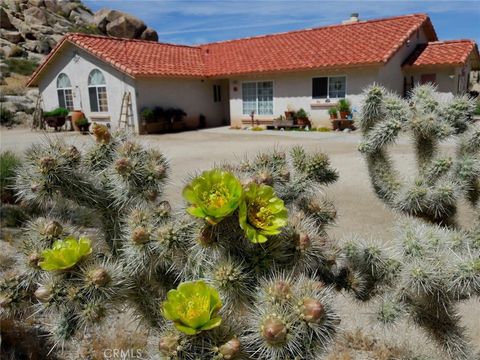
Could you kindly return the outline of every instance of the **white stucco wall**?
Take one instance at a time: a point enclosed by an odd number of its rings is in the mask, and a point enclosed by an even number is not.
[[[411,81],[411,77],[413,77],[413,81],[416,85],[421,83],[421,79],[422,75],[435,74],[436,78],[437,90],[443,93],[450,93],[455,94],[457,89],[457,75],[458,70],[453,67],[434,67],[430,68],[426,67],[423,67],[418,69],[411,69],[405,70],[405,74],[408,78],[409,83]]]
[[[233,126],[241,126],[243,120],[249,120],[250,116],[241,114],[243,110],[242,91],[242,82],[247,81],[273,81],[273,115],[255,115],[255,119],[264,120],[270,120],[284,114],[288,107],[290,106],[297,110],[302,108],[308,113],[314,127],[330,126],[328,111],[328,107],[318,107],[319,104],[325,104],[326,100],[312,99],[312,78],[328,76],[346,76],[346,97],[351,103],[353,108],[359,110],[361,99],[361,94],[364,88],[376,80],[378,73],[378,67],[364,68],[343,70],[298,72],[292,73],[266,75],[260,76],[239,77],[230,79],[230,112],[231,122]],[[335,103],[337,99],[331,99],[331,104]]]
[[[133,116],[136,131],[138,131],[138,121],[135,91],[135,83],[134,79],[110,66],[104,62],[75,46],[68,44],[55,57],[47,66],[38,82],[39,86],[39,90],[42,97],[44,110],[48,111],[56,108],[59,106],[56,83],[59,74],[64,73],[69,76],[72,87],[72,91],[74,98],[75,110],[79,110],[83,111],[88,119],[91,120],[110,122],[113,130],[117,127],[120,115],[122,98],[125,91],[131,92]],[[107,90],[108,112],[91,112],[88,90],[88,75],[94,69],[99,69],[105,77]]]
[[[186,118],[198,118],[202,113],[206,118],[207,127],[220,126],[228,121],[228,82],[224,80],[191,79],[173,78],[138,78],[136,82],[137,88],[137,99],[139,112],[146,107],[153,107],[157,106],[165,108],[173,107],[182,109],[187,114]],[[222,96],[222,102],[214,102],[213,87],[214,84],[221,86]]]
[[[407,58],[415,49],[418,44],[423,44],[428,42],[427,38],[423,30],[420,29],[411,35],[408,41],[402,46],[397,51],[392,57],[380,70],[378,76],[378,82],[392,91],[395,92],[402,97],[404,89],[404,74],[402,70],[402,65]]]

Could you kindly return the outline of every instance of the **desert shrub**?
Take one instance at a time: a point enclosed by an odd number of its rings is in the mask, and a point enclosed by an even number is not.
[[[15,173],[16,169],[20,166],[21,162],[18,156],[16,156],[13,152],[9,151],[5,151],[0,154],[0,195],[1,202],[14,202],[13,186]]]
[[[0,103],[0,125],[4,126],[13,124],[14,120],[14,113],[8,109],[6,108]]]
[[[26,59],[8,58],[10,59],[5,59],[4,61],[7,66],[7,71],[13,73],[15,73],[28,76],[32,74],[38,66],[38,62],[35,60],[30,59]]]
[[[25,56],[25,52],[23,48],[17,45],[14,45],[14,46],[10,48],[9,55],[8,53],[9,58],[16,58]]]
[[[98,29],[96,25],[92,24],[85,24],[81,25],[76,25],[69,28],[68,32],[81,33],[87,34],[100,35],[102,34],[100,30]]]
[[[155,114],[153,109],[149,108],[144,108],[146,109],[142,109],[141,114],[140,113],[142,120],[143,120],[147,123],[151,123],[155,121],[156,119]]]
[[[265,130],[264,128],[260,126],[255,126],[257,127],[252,127],[251,130],[254,131],[261,131]]]

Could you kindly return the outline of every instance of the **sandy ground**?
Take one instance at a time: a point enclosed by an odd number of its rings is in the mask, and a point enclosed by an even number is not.
[[[329,232],[333,237],[340,238],[355,235],[360,237],[376,239],[384,243],[389,243],[392,239],[395,222],[398,215],[387,208],[376,197],[371,188],[365,164],[357,149],[360,138],[359,133],[316,133],[262,131],[258,132],[218,128],[174,134],[141,136],[137,139],[147,145],[163,151],[171,163],[171,180],[166,189],[166,198],[173,203],[178,203],[181,198],[180,193],[187,175],[197,170],[204,170],[219,162],[237,160],[248,154],[254,154],[259,151],[277,148],[288,150],[291,145],[303,145],[308,151],[319,150],[329,154],[333,167],[339,171],[340,178],[337,183],[321,190],[334,201],[338,211],[338,222]],[[25,129],[2,130],[0,138],[1,150],[11,150],[20,154],[33,142],[41,141],[46,137],[62,137],[66,141],[83,147],[92,139],[88,136],[84,136],[74,133],[33,133]],[[462,305],[460,311],[465,315],[465,324],[480,350],[480,306],[478,300]],[[399,143],[392,149],[393,158],[398,169],[407,174],[414,170],[414,155],[407,139],[400,139]],[[411,324],[405,324],[402,331],[405,341],[422,344],[425,340],[415,331],[411,329]],[[352,303],[350,310],[352,316],[360,327],[369,311]],[[474,218],[472,210],[465,206],[461,206],[459,214],[460,222],[468,227]],[[452,151],[452,147],[447,144],[441,151]]]

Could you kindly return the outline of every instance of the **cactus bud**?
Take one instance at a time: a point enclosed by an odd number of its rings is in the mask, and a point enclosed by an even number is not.
[[[253,177],[249,177],[241,180],[241,185],[246,188],[250,185],[255,182],[255,179],[251,178]]]
[[[67,292],[67,298],[72,301],[74,301],[79,293],[79,288],[74,286],[70,286],[72,287],[68,287]]]
[[[256,176],[256,182],[260,184],[272,185],[273,183],[273,178],[271,173],[266,171],[263,171]]]
[[[282,319],[274,315],[271,315],[264,320],[261,327],[261,334],[265,341],[271,345],[275,345],[284,343],[287,337],[288,330],[286,324],[282,320]]]
[[[40,184],[36,183],[32,183],[30,188],[33,193],[36,193],[40,188]]]
[[[115,164],[115,169],[119,174],[124,176],[129,174],[131,172],[132,168],[130,161],[128,158],[122,158],[118,160],[117,160]]]
[[[310,323],[318,323],[324,318],[325,311],[324,307],[320,301],[312,298],[306,298],[301,302],[300,309],[301,318],[306,321]]]
[[[34,268],[39,268],[39,264],[38,264],[42,259],[41,255],[38,253],[36,252],[32,254],[28,257],[28,262],[29,266],[33,267]]]
[[[144,227],[138,227],[134,229],[134,230],[131,237],[132,241],[136,244],[143,244],[150,240],[150,235]]]
[[[105,286],[111,279],[111,278],[107,271],[103,268],[98,268],[92,270],[88,272],[87,277],[88,281],[93,284],[99,287]]]
[[[63,228],[61,224],[59,222],[55,221],[49,221],[45,226],[44,231],[44,235],[46,235],[50,237],[54,237],[55,238],[61,236],[63,232]]]
[[[146,198],[150,201],[152,201],[156,200],[159,194],[158,195],[158,191],[154,190],[148,190],[145,194]]]
[[[49,301],[53,296],[53,295],[50,289],[45,286],[39,286],[36,290],[34,294],[35,296],[40,302],[45,303]]]
[[[212,226],[208,225],[207,225],[202,228],[198,237],[198,241],[201,245],[206,246],[212,245],[211,244],[215,241],[214,237],[213,230]]]
[[[42,157],[39,161],[39,166],[42,173],[47,173],[53,169],[55,167],[56,163],[56,159],[53,158],[53,157],[47,156],[49,157]]]
[[[154,171],[155,176],[157,179],[161,179],[165,177],[166,171],[166,167],[162,164],[161,164],[154,167]]]
[[[291,295],[291,289],[290,284],[284,281],[276,281],[273,285],[269,287],[268,292],[272,299],[277,302],[278,301],[284,301],[290,299]]]
[[[287,169],[283,169],[280,174],[281,178],[286,181],[290,180],[290,171]]]
[[[158,206],[158,214],[163,217],[168,216],[171,212],[171,206],[169,202],[167,201],[162,201]]]
[[[236,355],[240,352],[241,343],[240,342],[237,338],[232,338],[227,342],[219,347],[218,351],[222,356],[222,358],[227,360],[234,359]]]
[[[178,335],[174,334],[170,334],[163,336],[160,338],[158,347],[160,352],[165,355],[171,355],[175,354],[176,351],[179,346],[179,342],[180,338]]]
[[[306,250],[310,247],[311,243],[311,241],[309,235],[305,233],[299,233],[297,237],[297,244],[296,249],[301,251],[305,251]]]
[[[73,163],[78,163],[80,160],[81,155],[79,151],[75,146],[71,145],[65,150],[64,155],[64,156]]]

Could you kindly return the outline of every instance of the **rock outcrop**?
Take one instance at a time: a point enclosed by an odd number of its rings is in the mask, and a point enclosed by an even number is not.
[[[2,54],[10,54],[12,47],[19,46],[30,56],[36,57],[47,54],[63,36],[66,32],[84,32],[117,37],[158,41],[158,35],[154,29],[148,27],[143,21],[132,15],[120,11],[108,9],[102,9],[94,13],[79,0],[68,1],[64,0],[0,0],[0,46]],[[19,54],[22,52],[14,51],[13,53]]]

